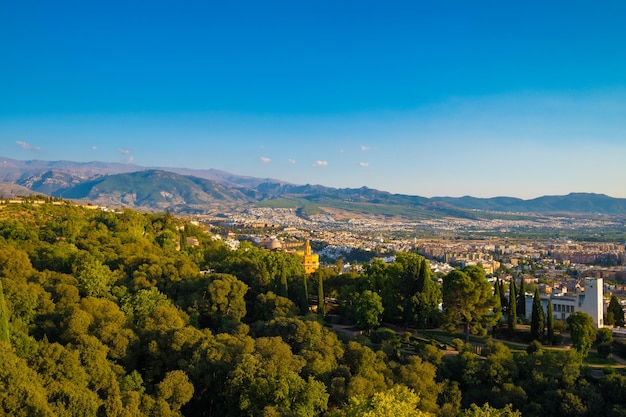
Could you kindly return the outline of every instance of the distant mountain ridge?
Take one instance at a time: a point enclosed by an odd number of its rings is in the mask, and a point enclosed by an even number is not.
[[[6,183],[0,189],[4,196],[14,196],[17,189],[70,199],[86,201],[108,206],[125,206],[150,210],[170,210],[174,212],[202,212],[210,208],[258,205],[295,208],[308,207],[331,207],[347,211],[413,218],[429,218],[442,217],[475,218],[479,212],[530,213],[577,213],[626,216],[626,199],[591,193],[573,193],[563,196],[545,196],[527,200],[511,197],[478,198],[469,196],[461,197],[424,197],[390,193],[369,188],[344,189],[313,185],[297,185],[274,179],[241,176],[214,169],[200,170],[181,168],[148,168],[130,164],[95,162],[82,163],[69,161],[21,161],[0,157],[0,182]]]
[[[176,212],[195,211],[205,206],[213,206],[216,202],[232,204],[245,204],[251,200],[238,188],[228,187],[206,179],[157,170],[144,170],[125,174],[105,175],[92,180],[86,181],[76,186],[56,191],[53,195],[69,199],[87,200],[106,205],[140,207],[156,210],[171,210]]]

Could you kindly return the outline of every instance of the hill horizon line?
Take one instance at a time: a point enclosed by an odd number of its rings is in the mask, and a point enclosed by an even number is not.
[[[80,169],[102,170],[101,175],[107,175],[148,171],[162,171],[212,180],[218,180],[237,179],[236,185],[241,186],[243,181],[248,186],[255,183],[259,184],[267,182],[278,183],[295,186],[303,186],[322,187],[337,190],[371,190],[398,196],[417,197],[431,199],[478,199],[482,200],[505,199],[513,199],[526,202],[546,197],[589,196],[600,196],[618,199],[626,197],[618,197],[602,193],[590,191],[571,191],[562,194],[556,193],[544,194],[526,198],[512,195],[496,195],[488,197],[480,197],[469,193],[457,196],[444,193],[430,196],[399,192],[394,192],[365,185],[358,187],[339,187],[310,183],[300,184],[278,178],[262,177],[243,175],[215,168],[194,168],[167,166],[146,166],[128,162],[110,162],[98,160],[84,161],[75,161],[68,159],[55,160],[35,159],[17,159],[0,156],[0,181],[7,182],[3,171],[8,168],[6,163],[22,163],[35,170],[48,169],[52,171],[71,168]]]

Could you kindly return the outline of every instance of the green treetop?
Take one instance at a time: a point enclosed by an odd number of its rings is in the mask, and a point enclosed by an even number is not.
[[[545,324],[544,313],[541,303],[540,295],[538,289],[535,289],[531,319],[531,327],[530,331],[532,339],[542,342],[544,337]]]
[[[484,270],[477,266],[469,266],[461,270],[454,270],[443,278],[443,297],[444,321],[447,328],[453,329],[460,324],[464,327],[465,338],[468,343],[470,333],[486,334],[486,326],[491,326],[498,322],[500,317],[493,310],[496,303],[492,287],[486,279]]]
[[[617,327],[624,327],[625,320],[624,319],[624,311],[616,295],[612,295],[609,304],[607,308],[607,317],[605,320],[605,324],[609,325],[613,325]]]
[[[596,338],[597,331],[593,323],[593,319],[588,314],[581,312],[573,312],[567,319],[568,328],[572,341],[573,347],[581,353],[583,357],[586,357],[590,349]]]

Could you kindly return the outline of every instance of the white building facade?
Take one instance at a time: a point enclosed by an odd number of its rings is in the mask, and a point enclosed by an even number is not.
[[[541,294],[541,300],[544,313],[547,313],[548,300],[552,300],[553,319],[566,321],[570,314],[574,312],[583,312],[592,317],[594,324],[597,328],[603,327],[604,304],[603,293],[603,278],[584,278],[584,289],[573,294],[565,293]],[[532,313],[533,295],[527,294],[525,298],[526,302],[526,318],[530,319]]]

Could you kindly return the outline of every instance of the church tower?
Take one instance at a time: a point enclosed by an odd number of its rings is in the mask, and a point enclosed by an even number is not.
[[[305,244],[303,255],[303,264],[305,271],[307,275],[319,269],[319,254],[313,254],[311,248],[309,241],[307,240]]]

